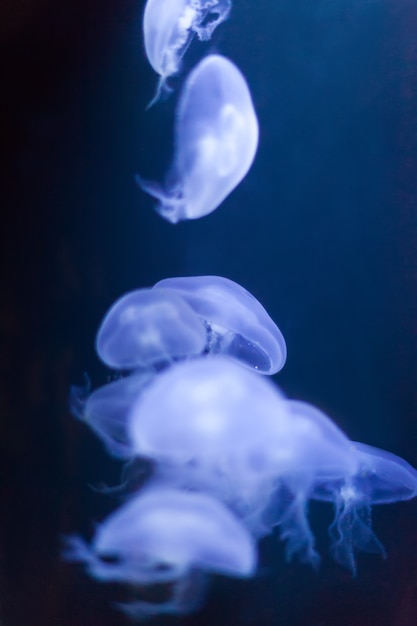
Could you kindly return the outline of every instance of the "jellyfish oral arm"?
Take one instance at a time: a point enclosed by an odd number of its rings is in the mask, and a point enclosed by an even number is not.
[[[179,191],[175,193],[167,193],[159,183],[146,180],[139,175],[135,175],[135,181],[140,188],[158,201],[158,204],[154,207],[156,212],[172,223],[176,223],[182,219],[182,210],[184,203],[182,195]]]

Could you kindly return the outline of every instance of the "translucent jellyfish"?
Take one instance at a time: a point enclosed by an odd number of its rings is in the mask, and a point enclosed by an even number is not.
[[[282,368],[286,359],[286,344],[281,332],[257,299],[241,286],[231,280],[217,276],[196,276],[164,279],[155,285],[154,289],[172,290],[183,297],[205,323],[209,333],[208,351],[212,353],[224,353],[264,374],[274,374]]]
[[[360,443],[351,442],[351,448],[359,463],[358,470],[341,480],[325,478],[318,479],[312,495],[314,499],[333,502],[335,506],[335,519],[329,530],[331,541],[331,551],[334,559],[355,574],[356,570],[355,552],[359,550],[367,552],[385,555],[385,550],[371,528],[371,505],[381,504],[410,499],[417,496],[417,471],[403,459],[389,452]]]
[[[160,77],[156,94],[150,105],[159,99],[168,77],[179,72],[182,58],[193,38],[196,33],[200,40],[208,40],[217,26],[227,18],[230,12],[231,0],[148,0],[145,8],[143,20],[143,28],[145,49],[149,62]]]
[[[169,290],[138,289],[123,296],[108,311],[98,331],[96,342],[97,353],[103,362],[110,367],[118,369],[127,369],[157,367],[169,364],[174,360],[196,355],[202,352],[205,348],[207,337],[204,325],[192,309],[181,297]]]
[[[314,538],[307,519],[307,504],[318,475],[323,480],[341,480],[358,471],[358,461],[356,455],[352,452],[351,443],[347,437],[327,416],[314,406],[301,401],[287,400],[286,405],[289,421],[287,433],[276,442],[274,464],[277,469],[276,490],[267,507],[263,516],[265,527],[279,526],[281,539],[286,540],[286,553],[288,561],[295,555],[301,560],[316,566],[320,560],[314,546]]]
[[[193,579],[195,572],[218,573],[234,577],[246,578],[254,575],[257,557],[254,541],[243,525],[219,502],[204,494],[184,492],[166,488],[149,488],[123,505],[99,525],[90,547],[79,537],[68,538],[65,554],[67,560],[83,562],[91,576],[100,581],[113,581],[145,586],[156,585],[170,585],[171,597],[160,603],[139,600],[130,605],[119,605],[123,610],[138,618],[160,613],[186,613],[198,606],[197,598],[184,592]]]
[[[181,95],[177,111],[175,134],[175,152],[172,166],[163,186],[137,177],[137,182],[142,189],[158,200],[156,210],[163,217],[173,223],[187,219],[195,219],[213,212],[241,181],[249,170],[255,156],[258,142],[258,123],[247,84],[241,73],[231,61],[219,55],[209,55],[203,59],[189,75]]]
[[[181,363],[161,374],[144,391],[133,408],[129,420],[132,445],[137,454],[153,458],[156,462],[156,476],[162,482],[181,488],[194,489],[211,494],[227,504],[244,523],[254,536],[259,537],[270,532],[274,526],[280,526],[281,536],[285,541],[288,559],[295,555],[301,560],[317,565],[318,556],[314,548],[314,539],[307,520],[307,504],[316,475],[341,479],[357,470],[358,464],[345,435],[324,415],[309,405],[287,401],[269,380],[259,376],[223,356],[218,356]]]
[[[202,358],[179,363],[158,375],[153,382],[145,389],[132,409],[128,420],[131,443],[135,453],[155,460],[159,479],[183,488],[191,488],[210,493],[228,504],[243,518],[254,517],[264,506],[266,498],[270,495],[277,470],[273,463],[273,441],[285,432],[288,422],[282,395],[272,383],[223,356]]]
[[[130,459],[133,453],[127,431],[127,419],[132,406],[137,400],[144,387],[152,380],[154,374],[149,372],[141,372],[117,380],[101,387],[90,394],[88,388],[82,388],[72,387],[71,392],[71,409],[74,415],[90,427],[101,440],[111,456],[122,459]]]

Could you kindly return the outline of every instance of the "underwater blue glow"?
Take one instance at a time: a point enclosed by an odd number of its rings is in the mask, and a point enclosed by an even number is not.
[[[200,218],[214,211],[242,180],[247,173],[254,159],[258,143],[258,125],[249,89],[242,74],[232,62],[220,55],[209,55],[202,60],[190,74],[182,91],[177,110],[175,134],[175,151],[173,163],[163,186],[137,177],[137,182],[142,189],[158,200],[156,211],[163,217],[173,223],[183,220]]]
[[[282,333],[258,300],[233,280],[211,275],[167,278],[149,288],[135,290],[123,296],[107,312],[97,334],[96,347],[99,358],[122,377],[91,392],[72,390],[73,414],[94,431],[112,457],[124,461],[122,485],[104,492],[118,491],[127,500],[98,526],[89,544],[76,535],[67,539],[65,558],[82,563],[95,580],[127,583],[137,594],[131,602],[118,607],[134,618],[194,612],[201,605],[209,573],[244,578],[254,576],[257,565],[256,543],[268,534],[277,534],[285,544],[285,555],[317,567],[320,559],[307,513],[312,499],[332,503],[336,512],[329,529],[331,554],[336,561],[355,574],[358,550],[385,555],[383,546],[370,527],[373,506],[409,499],[417,496],[417,471],[399,456],[350,440],[318,407],[287,398],[268,376],[277,373],[285,364],[288,350]],[[208,55],[191,71],[182,88],[176,114],[174,156],[163,185],[137,178],[139,186],[158,201],[156,211],[171,223],[199,218],[213,212],[245,177],[257,151],[259,128],[249,88],[240,70],[224,56]],[[160,78],[152,105],[167,88],[166,79],[180,71],[182,58],[194,36],[206,41],[230,12],[231,0],[148,0],[144,13],[143,30],[147,57]],[[150,462],[146,487],[132,492],[135,463]],[[162,595],[152,601],[145,592],[163,586]]]
[[[204,321],[208,327],[210,335],[208,349],[210,353],[222,353],[232,357],[261,373],[273,374],[279,371],[285,363],[287,351],[285,341],[282,333],[256,298],[240,285],[229,279],[218,276],[195,276],[189,277],[167,278],[155,284],[154,289],[170,289],[182,296]]]
[[[168,612],[176,613],[189,612],[190,606],[179,591],[196,572],[215,573],[244,578],[254,575],[257,561],[255,542],[242,524],[218,501],[205,494],[183,492],[167,488],[151,487],[129,500],[97,527],[91,546],[78,537],[67,538],[65,556],[68,560],[84,562],[91,576],[102,581],[117,581],[140,585],[171,584],[171,596],[167,602],[158,604],[142,601],[118,606],[136,617]],[[188,601],[194,609],[198,604],[198,598],[189,595]]]
[[[231,7],[231,0],[148,0],[145,8],[143,20],[143,30],[145,50],[149,61],[154,70],[161,76],[156,93],[150,105],[154,104],[160,97],[166,86],[166,79],[179,72],[182,58],[195,34],[201,41],[210,39],[216,27],[228,17]]]

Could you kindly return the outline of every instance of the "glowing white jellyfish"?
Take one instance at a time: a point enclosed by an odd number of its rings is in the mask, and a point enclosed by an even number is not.
[[[137,586],[170,585],[170,597],[162,602],[150,602],[144,599],[118,607],[135,617],[144,617],[161,613],[187,613],[198,607],[201,597],[195,597],[196,588],[193,595],[185,593],[187,585],[192,585],[195,573],[220,573],[231,577],[247,578],[254,574],[257,561],[255,543],[243,525],[219,502],[204,494],[183,492],[167,488],[149,488],[124,504],[99,525],[90,546],[78,537],[67,538],[65,556],[67,560],[83,562],[91,576],[100,581],[123,582]]]
[[[225,356],[183,362],[160,374],[141,394],[129,417],[129,430],[134,453],[156,460],[156,477],[163,483],[210,493],[228,505],[242,520],[254,536],[266,535],[275,526],[280,526],[281,536],[285,539],[288,559],[296,554],[300,559],[316,564],[319,560],[314,548],[314,539],[308,524],[306,507],[316,475],[342,479],[357,470],[358,464],[345,435],[325,416],[309,405],[287,401],[269,380],[241,367]]]
[[[244,487],[251,479],[270,474],[273,470],[265,465],[269,457],[271,436],[285,428],[287,422],[282,395],[266,378],[258,376],[224,356],[215,356],[181,362],[159,374],[143,392],[132,407],[129,419],[129,432],[135,454],[148,456],[160,461],[167,461],[189,466],[190,476],[194,472],[206,477],[206,482],[215,481],[225,475],[227,482]]]
[[[171,290],[185,299],[206,325],[209,333],[208,348],[209,353],[224,353],[253,368],[262,373],[274,374],[282,368],[286,359],[286,345],[282,333],[256,298],[240,285],[226,278],[218,276],[195,276],[164,279],[155,285],[154,289]]]
[[[173,223],[187,219],[195,219],[213,212],[242,180],[248,171],[254,159],[258,143],[258,124],[248,86],[242,74],[230,60],[218,55],[209,55],[202,60],[190,74],[183,89],[177,110],[174,159],[164,185],[146,181],[138,176],[137,181],[141,188],[158,200],[156,211],[163,217]]]
[[[180,297],[171,291],[163,290],[139,289],[123,296],[108,311],[98,330],[96,341],[96,349],[99,356],[104,363],[112,368],[121,369],[145,368],[169,364],[175,359],[197,354],[204,350],[206,343],[206,331],[204,325],[189,305]]]
[[[331,551],[333,558],[355,574],[356,570],[355,552],[359,550],[367,552],[385,555],[385,549],[372,530],[371,523],[371,505],[390,503],[414,498],[417,494],[417,471],[402,458],[384,450],[356,442],[351,442],[352,454],[356,457],[358,464],[357,471],[347,474],[344,479],[338,479],[327,476],[322,478],[316,476],[316,483],[312,495],[314,499],[333,502],[335,507],[335,519],[329,530],[331,542]]]
[[[231,0],[148,0],[145,9],[143,19],[143,29],[145,49],[148,59],[154,70],[160,75],[160,79],[156,94],[150,105],[157,101],[166,85],[166,78],[179,72],[182,58],[193,38],[196,33],[200,40],[208,40],[217,26],[228,17],[231,7]]]

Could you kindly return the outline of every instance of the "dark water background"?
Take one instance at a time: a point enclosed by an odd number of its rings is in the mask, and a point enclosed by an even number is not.
[[[101,481],[117,482],[120,468],[107,459],[97,440],[67,414],[68,385],[81,382],[83,371],[88,371],[96,387],[106,382],[109,373],[97,362],[93,345],[96,328],[109,304],[126,291],[174,275],[219,274],[240,282],[260,299],[287,338],[288,363],[276,379],[288,395],[311,401],[330,414],[351,438],[391,450],[417,466],[417,10],[413,0],[235,0],[231,20],[219,28],[211,45],[191,48],[187,69],[205,52],[216,51],[232,57],[248,79],[262,130],[257,158],[247,178],[214,215],[172,227],[151,211],[151,200],[133,185],[134,172],[161,179],[170,159],[175,98],[144,114],[157,80],[144,57],[140,28],[143,0],[3,1],[0,9],[2,177],[0,243],[1,298],[0,303],[0,622],[6,626],[119,626],[126,618],[110,609],[113,590],[92,582],[77,568],[60,561],[59,536],[69,532],[92,533],[92,521],[100,519],[115,506],[88,487]],[[204,610],[177,622],[189,626],[415,626],[417,622],[417,501],[374,509],[374,528],[389,552],[386,560],[360,555],[358,576],[353,578],[326,556],[326,529],[332,513],[325,505],[313,507],[312,522],[324,559],[318,574],[297,563],[285,564],[282,547],[274,537],[262,543],[260,576],[247,583],[215,578]]]

